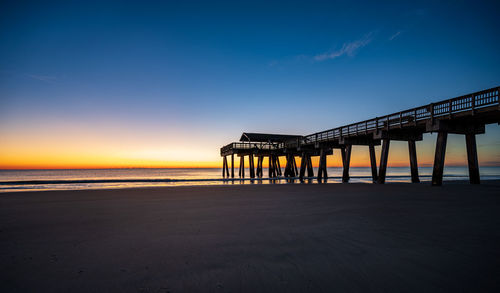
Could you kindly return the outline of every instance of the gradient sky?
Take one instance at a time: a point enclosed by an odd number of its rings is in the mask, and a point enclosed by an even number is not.
[[[307,134],[500,85],[500,1],[431,1],[427,2],[333,1],[235,2],[196,1],[148,2],[67,1],[55,2],[2,1],[0,5],[0,168],[153,167],[220,167],[219,147],[237,139],[243,131],[276,133]],[[480,165],[500,165],[500,125],[488,125],[486,134],[478,136]],[[464,137],[452,135],[449,140],[446,163],[458,165],[466,164]],[[435,135],[425,135],[424,141],[417,143],[419,164],[432,164]],[[407,144],[395,143],[391,145],[389,165],[408,165]],[[355,166],[368,165],[368,152],[362,148],[354,148],[352,161]],[[328,164],[340,165],[339,157],[336,153]]]

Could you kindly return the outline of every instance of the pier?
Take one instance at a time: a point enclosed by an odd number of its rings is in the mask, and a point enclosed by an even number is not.
[[[223,160],[222,177],[234,178],[234,155],[240,158],[238,177],[245,178],[244,156],[248,156],[249,162],[250,178],[263,178],[263,163],[266,158],[269,163],[268,172],[269,178],[276,178],[280,176],[287,178],[298,178],[302,181],[305,177],[315,178],[322,183],[327,177],[327,156],[332,155],[334,149],[340,149],[343,166],[342,182],[349,182],[349,171],[352,146],[366,146],[369,153],[373,183],[385,184],[390,141],[406,141],[408,145],[410,170],[412,183],[419,183],[418,165],[415,142],[423,140],[423,133],[437,133],[437,137],[432,176],[432,185],[437,186],[442,185],[447,139],[449,133],[464,135],[466,145],[470,184],[480,184],[480,179],[476,140],[476,134],[485,134],[485,125],[495,123],[500,124],[500,109],[499,98],[500,86],[477,92],[445,100],[371,119],[307,135],[291,135],[252,133],[243,133],[239,141],[224,146],[219,150]],[[316,177],[314,176],[311,157],[319,155],[319,164]],[[382,147],[378,167],[375,153],[375,145]],[[282,156],[286,157],[286,165],[283,173],[278,159]],[[296,163],[296,156],[301,158],[300,169]],[[229,156],[231,162],[229,171]],[[257,157],[257,166],[254,165]]]

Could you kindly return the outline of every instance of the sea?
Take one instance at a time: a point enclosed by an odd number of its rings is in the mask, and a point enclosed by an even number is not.
[[[245,171],[246,178],[242,179],[236,176],[239,170],[235,169],[236,174],[234,179],[222,177],[222,169],[218,168],[193,169],[185,168],[174,169],[170,168],[152,169],[77,169],[55,170],[0,170],[0,192],[63,190],[110,189],[144,187],[163,187],[205,185],[290,184],[300,184],[299,179],[291,180],[281,177],[274,179],[267,178],[267,169],[264,169],[264,178],[249,179],[249,169]],[[387,171],[386,183],[411,182],[409,167],[389,167]],[[443,181],[468,180],[468,168],[464,166],[445,166]],[[350,182],[365,183],[372,183],[371,169],[367,167],[350,167]],[[481,180],[500,180],[500,167],[480,167]],[[330,167],[328,171],[328,178],[327,183],[341,183],[342,167]],[[420,182],[430,182],[432,173],[432,167],[419,167]],[[317,180],[310,178],[303,182],[307,184],[317,184]]]

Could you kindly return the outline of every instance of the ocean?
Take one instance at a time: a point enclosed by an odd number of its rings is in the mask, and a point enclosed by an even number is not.
[[[250,179],[248,168],[245,173],[247,177],[243,180],[238,178],[232,179],[222,178],[222,170],[218,168],[194,169],[173,169],[166,168],[162,169],[79,169],[57,170],[0,170],[0,192],[27,191],[61,190],[98,189],[107,189],[137,187],[144,187],[206,185],[251,184],[282,184],[299,183],[298,179],[291,182],[283,177],[276,180],[263,179]],[[411,182],[409,167],[388,167],[386,183],[403,182]],[[367,167],[350,167],[350,182],[371,183],[371,169]],[[468,180],[468,167],[456,167],[446,166],[444,172],[444,180]],[[480,167],[481,180],[495,180],[500,179],[500,167]],[[341,183],[342,167],[330,167],[328,171],[328,183]],[[432,174],[432,167],[419,167],[420,182],[429,182]],[[305,180],[306,183],[316,184],[317,180]],[[264,169],[264,176],[267,176],[267,169]],[[235,170],[236,175],[239,170]]]

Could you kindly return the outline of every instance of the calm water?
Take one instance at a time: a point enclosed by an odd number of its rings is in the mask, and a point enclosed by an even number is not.
[[[229,180],[221,178],[221,169],[100,169],[96,170],[0,170],[0,192],[23,191],[58,190],[91,189],[167,186],[247,184],[288,184],[287,180],[282,179],[270,181],[265,179],[260,180],[256,179],[252,180],[248,178],[244,180],[237,179]],[[408,167],[390,167],[387,173],[387,182],[410,182],[410,172]],[[371,169],[366,167],[358,168],[354,167],[350,169],[351,182],[371,183]],[[468,180],[468,171],[466,167],[446,167],[444,180]],[[487,180],[500,179],[500,167],[481,167],[481,180]],[[342,168],[328,168],[329,183],[341,183]],[[421,182],[429,181],[432,173],[432,167],[420,167],[419,171]],[[263,172],[267,176],[267,168]],[[246,170],[247,178],[250,170]],[[317,183],[314,179],[311,183]]]

